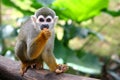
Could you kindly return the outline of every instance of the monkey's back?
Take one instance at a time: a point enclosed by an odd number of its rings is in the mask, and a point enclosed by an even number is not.
[[[29,19],[21,26],[20,31],[18,37],[19,40],[24,41],[26,42],[28,39],[32,39],[36,37],[37,36],[39,32],[35,29],[32,21],[31,18]]]

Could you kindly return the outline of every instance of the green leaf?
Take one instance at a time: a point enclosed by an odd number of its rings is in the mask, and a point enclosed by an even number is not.
[[[2,3],[7,6],[15,8],[21,12],[25,15],[30,15],[34,13],[29,10],[25,10],[21,9],[22,8],[18,6],[21,6],[16,4],[10,0],[2,0]]]
[[[55,57],[60,58],[64,58],[64,60],[67,55],[65,52],[66,52],[66,50],[64,46],[62,45],[61,41],[60,41],[56,38],[55,37],[55,42],[54,51]]]
[[[31,7],[35,8],[36,9],[40,8],[41,6],[42,8],[42,4],[40,3],[36,0],[31,0],[32,2]]]
[[[77,32],[77,27],[75,25],[71,24],[70,25],[66,23],[63,27],[64,29],[64,38],[63,36],[64,41],[71,39],[76,36]]]
[[[59,59],[59,58],[63,58],[64,62],[66,63],[67,58],[71,55],[75,54],[75,52],[70,49],[69,48],[64,46],[63,43],[56,38],[55,41],[54,51],[55,57]]]
[[[101,0],[91,0],[93,1],[89,0],[56,0],[53,4],[53,6],[55,6],[56,11],[59,16],[61,17],[59,18],[66,19],[71,19],[79,22],[90,18],[94,17],[94,16],[99,14],[101,10],[105,9],[106,7],[107,9],[108,3],[109,0],[103,0],[105,1]]]
[[[109,14],[114,17],[116,17],[120,16],[120,10],[116,11],[110,10],[105,10],[104,12],[108,13]]]
[[[79,59],[76,55],[70,55],[68,58],[67,62],[69,62],[66,64],[76,70],[80,71],[84,73],[93,74],[100,74],[101,72],[101,65],[98,59],[95,55],[91,54],[85,54],[84,56]]]
[[[53,3],[55,1],[53,0],[37,0],[38,2],[43,4],[44,5],[48,5]]]

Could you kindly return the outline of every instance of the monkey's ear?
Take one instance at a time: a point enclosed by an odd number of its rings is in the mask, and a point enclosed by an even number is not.
[[[58,16],[55,16],[54,21],[57,22],[58,20]]]
[[[36,19],[35,15],[32,15],[31,17],[32,23],[33,21],[34,26],[36,26]]]

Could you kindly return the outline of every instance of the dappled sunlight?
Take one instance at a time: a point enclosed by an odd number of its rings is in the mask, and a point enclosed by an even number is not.
[[[77,37],[74,38],[69,41],[69,47],[74,50],[78,50],[82,47],[85,42],[86,41]]]
[[[55,28],[55,32],[58,39],[58,40],[62,40],[64,34],[63,30],[64,31],[62,27],[56,26]]]

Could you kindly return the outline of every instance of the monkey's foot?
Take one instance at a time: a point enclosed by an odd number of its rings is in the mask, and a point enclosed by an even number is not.
[[[67,65],[63,64],[58,64],[57,67],[58,68],[54,71],[57,73],[62,73],[67,71],[69,67]]]
[[[23,64],[23,62],[20,69],[20,73],[22,77],[27,70],[29,65],[27,64]]]
[[[37,70],[42,69],[43,69],[43,64],[39,63],[36,63],[36,69],[39,69]]]
[[[43,69],[43,64],[39,63],[33,63],[35,64],[31,64],[31,68],[34,68],[38,70]]]
[[[43,36],[44,34],[45,39],[48,39],[51,35],[51,33],[49,29],[45,28],[42,30]]]

